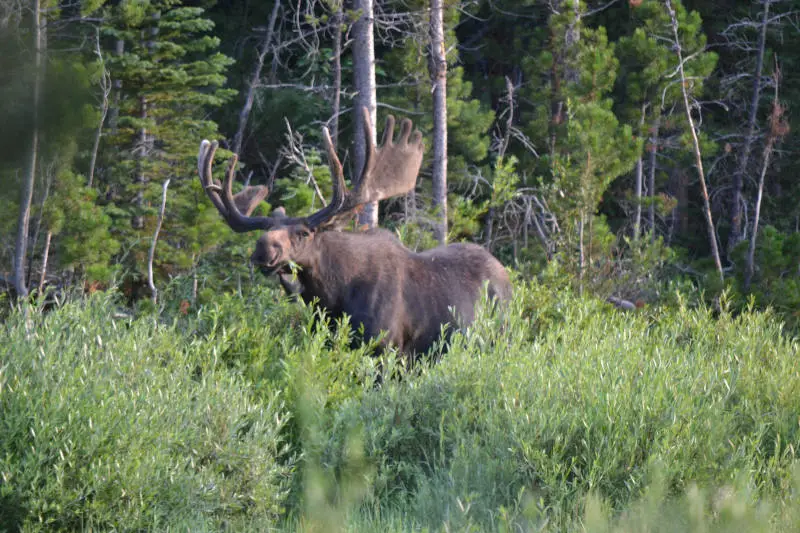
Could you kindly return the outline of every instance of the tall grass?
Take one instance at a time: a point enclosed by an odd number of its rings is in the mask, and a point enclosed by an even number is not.
[[[623,314],[598,301],[533,283],[519,285],[511,308],[498,314],[486,308],[467,332],[453,336],[449,351],[434,366],[422,363],[405,372],[390,352],[383,357],[383,385],[376,386],[377,361],[369,356],[370,346],[351,349],[348,324],[331,329],[325,318],[262,287],[248,287],[243,296],[225,295],[198,309],[116,319],[113,295],[95,296],[45,314],[35,313],[29,331],[21,314],[13,314],[3,328],[0,354],[0,529],[134,530],[302,529],[306,530],[707,531],[786,531],[800,528],[796,458],[800,420],[800,376],[797,369],[798,346],[769,312],[737,315],[684,304]]]
[[[175,325],[157,324],[150,316],[137,320],[114,318],[115,306],[111,295],[96,295],[86,301],[77,301],[49,314],[34,313],[29,334],[22,313],[14,314],[5,325],[0,346],[0,525],[7,530],[146,530],[180,526],[185,530],[215,530],[239,520],[273,522],[282,515],[292,469],[292,456],[281,435],[289,416],[279,390],[255,399],[246,381],[217,362],[217,345],[208,339],[182,334]]]

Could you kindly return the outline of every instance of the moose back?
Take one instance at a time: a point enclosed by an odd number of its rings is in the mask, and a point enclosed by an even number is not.
[[[198,159],[200,177],[208,196],[234,231],[263,230],[250,261],[266,275],[277,275],[287,292],[298,294],[307,304],[316,301],[335,319],[348,314],[355,329],[363,328],[365,338],[373,338],[386,331],[383,341],[407,353],[426,352],[439,337],[442,326],[467,325],[473,320],[475,305],[485,284],[490,297],[505,300],[511,297],[511,287],[506,270],[498,260],[480,246],[466,243],[453,244],[418,253],[407,250],[391,232],[379,229],[355,233],[334,230],[364,203],[406,193],[414,187],[422,160],[423,146],[420,132],[411,133],[411,121],[403,120],[399,140],[393,141],[394,118],[388,118],[380,148],[372,143],[369,115],[364,109],[363,117],[367,148],[367,161],[353,191],[346,190],[342,168],[325,127],[323,133],[333,180],[333,198],[328,205],[308,217],[289,218],[277,210],[269,217],[249,215],[268,193],[266,187],[247,187],[236,195],[231,194],[237,156],[232,159],[223,184],[212,179],[211,172],[216,143],[202,142]],[[300,267],[293,278],[290,263]]]

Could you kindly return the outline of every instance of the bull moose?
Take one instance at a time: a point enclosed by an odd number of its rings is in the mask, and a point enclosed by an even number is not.
[[[454,324],[469,324],[474,318],[474,307],[484,284],[488,284],[488,295],[504,301],[511,297],[511,287],[507,272],[499,261],[479,245],[462,243],[443,246],[419,253],[409,250],[390,232],[381,229],[359,232],[335,231],[365,203],[404,194],[414,188],[422,160],[424,145],[419,131],[412,132],[412,123],[409,119],[402,120],[399,138],[394,140],[394,117],[388,116],[380,147],[376,147],[370,134],[371,126],[368,111],[362,112],[368,155],[364,168],[352,191],[346,188],[342,167],[326,127],[322,129],[333,183],[332,201],[308,217],[287,217],[278,209],[270,216],[249,216],[269,192],[265,186],[248,187],[234,196],[231,188],[238,156],[233,156],[222,184],[212,178],[212,165],[217,143],[201,142],[198,160],[199,175],[205,191],[228,225],[236,232],[262,230],[250,261],[266,275],[277,275],[286,291],[298,294],[307,304],[316,300],[334,319],[348,314],[355,329],[363,328],[364,338],[374,338],[384,332],[383,343],[395,346],[403,353],[424,353],[436,342],[444,325],[449,332]],[[292,278],[290,267],[292,263],[300,267],[296,279]]]

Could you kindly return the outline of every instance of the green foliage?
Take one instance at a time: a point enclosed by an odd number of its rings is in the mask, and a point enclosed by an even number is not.
[[[742,242],[734,250],[731,258],[735,263],[739,274],[736,279],[738,290],[742,293],[739,299],[742,305],[756,305],[760,308],[768,306],[773,307],[793,330],[800,327],[800,267],[800,233],[786,234],[769,225],[760,229],[756,245],[755,258],[755,276],[749,293],[744,293],[742,287],[749,241]]]
[[[175,0],[160,0],[155,2],[123,2],[110,10],[107,23],[103,28],[105,35],[124,43],[124,53],[111,55],[106,60],[112,78],[121,82],[118,107],[114,120],[109,121],[110,134],[106,152],[111,168],[105,185],[118,192],[114,199],[117,208],[113,210],[115,235],[131,249],[132,271],[142,273],[154,226],[161,195],[161,185],[166,178],[172,179],[168,197],[168,207],[159,243],[158,264],[166,271],[190,269],[197,260],[197,255],[219,243],[210,236],[221,236],[218,228],[200,236],[195,227],[207,217],[206,206],[198,207],[200,202],[206,203],[195,184],[197,146],[201,139],[215,137],[217,125],[206,116],[207,110],[222,105],[236,93],[223,87],[226,80],[224,73],[233,60],[218,52],[219,38],[209,35],[214,24],[205,17],[203,8],[185,6]],[[135,220],[143,220],[141,228],[130,222]]]
[[[371,346],[349,347],[352,333],[345,322],[332,331],[326,319],[260,285],[246,287],[241,296],[224,292],[197,310],[178,307],[182,290],[164,292],[170,315],[145,314],[136,319],[120,312],[109,296],[99,294],[45,314],[33,309],[29,326],[22,311],[9,316],[0,345],[0,494],[3,523],[27,529],[137,529],[248,530],[314,528],[368,530],[462,530],[625,531],[657,526],[668,516],[678,532],[681,523],[720,532],[744,523],[769,531],[792,530],[798,522],[796,459],[800,379],[795,371],[798,342],[786,337],[772,314],[688,307],[677,293],[678,306],[622,314],[601,301],[550,286],[518,283],[511,308],[498,314],[483,304],[473,327],[454,336],[449,351],[433,366],[420,362],[411,372],[399,368],[391,351],[382,359],[383,385],[374,386],[378,360],[367,357]]]
[[[31,310],[33,323],[28,325],[22,312],[10,317],[2,332],[0,386],[0,522],[7,528],[44,531],[86,529],[161,530],[177,526],[194,530],[216,530],[242,520],[272,523],[282,513],[293,463],[280,435],[288,416],[278,390],[255,399],[244,381],[218,364],[218,349],[213,340],[183,333],[174,326],[161,325],[150,317],[135,319],[117,315],[117,306],[109,296],[99,295],[87,301],[70,304],[50,315]]]
[[[77,269],[89,281],[108,282],[112,275],[111,258],[119,251],[119,243],[111,236],[111,219],[96,202],[97,190],[84,186],[85,178],[64,170],[57,178],[52,192],[54,200],[45,205],[45,211],[42,215],[44,228],[56,237],[55,255],[61,268],[73,270]]]

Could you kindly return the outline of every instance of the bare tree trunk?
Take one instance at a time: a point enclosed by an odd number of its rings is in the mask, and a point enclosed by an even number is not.
[[[759,179],[752,234],[748,249],[744,282],[744,290],[749,291],[754,271],[754,257],[759,223],[765,176],[769,166],[775,142],[789,131],[789,127],[783,118],[784,110],[779,101],[778,97],[780,77],[780,71],[776,66],[774,77],[775,81],[773,108],[770,119],[771,127],[763,153],[763,161]]]
[[[733,193],[730,218],[731,228],[727,248],[727,254],[730,254],[733,249],[742,239],[742,217],[741,210],[743,186],[756,129],[757,113],[762,85],[761,81],[767,29],[769,24],[769,11],[771,0],[763,0],[763,6],[756,65],[754,75],[747,130],[738,165],[734,174]]]
[[[154,258],[156,245],[164,217],[167,197],[167,190],[171,179],[167,179],[163,185],[162,196],[162,200],[158,218],[151,245],[148,256],[148,284],[151,291],[152,299],[154,304],[157,304],[158,292],[154,282],[153,267]]]
[[[44,208],[48,198],[53,179],[53,168],[51,167],[47,173],[47,179],[42,197],[39,206],[39,215],[36,222],[36,227],[34,231],[33,237],[30,242],[31,244],[29,252],[27,268],[26,283],[29,287],[31,280],[33,263],[34,259],[35,249],[37,245],[43,221]]]
[[[110,76],[103,60],[100,44],[99,28],[96,34],[96,54],[102,65],[103,70],[100,83],[100,87],[102,91],[101,115],[95,132],[95,136],[93,146],[91,153],[87,179],[87,185],[90,189],[93,186],[94,176],[99,147],[102,135],[103,126],[109,110],[109,97],[112,89]]]
[[[42,293],[46,276],[47,269],[49,256],[49,252],[51,244],[52,236],[52,231],[48,231],[46,236],[46,240],[44,248],[41,271],[39,280],[38,289],[39,293]]]
[[[137,157],[135,181],[137,188],[134,205],[137,210],[132,220],[132,228],[141,230],[144,226],[144,218],[142,214],[144,207],[144,190],[146,179],[144,168],[144,162],[148,153],[147,143],[148,137],[146,128],[144,125],[139,129],[138,145],[136,149]],[[145,96],[139,97],[140,113],[139,117],[143,124],[147,118],[147,101]]]
[[[237,131],[234,137],[231,149],[234,153],[240,154],[246,127],[252,108],[254,101],[256,89],[258,86],[266,55],[270,50],[279,9],[281,4],[280,0],[275,0],[264,39],[261,43],[256,62],[247,90],[244,104],[239,114],[239,118]]]
[[[339,117],[341,106],[341,92],[342,74],[341,63],[342,41],[343,7],[343,0],[339,0],[335,7],[334,22],[334,51],[333,49],[334,74],[333,114],[331,128],[334,148],[338,147]]]
[[[683,66],[682,50],[679,38],[677,18],[671,4],[671,0],[665,0],[670,16],[675,42],[675,48],[678,59],[681,86],[687,120],[691,131],[695,156],[695,162],[700,181],[704,204],[704,208],[709,234],[709,242],[712,254],[720,279],[724,283],[724,274],[721,264],[709,199],[698,138],[691,112],[687,88],[687,83]]]
[[[636,204],[635,209],[633,229],[633,237],[635,241],[639,241],[641,230],[642,202],[643,174],[643,155],[640,153],[636,163],[635,180],[635,200]],[[645,120],[645,106],[643,103],[641,111],[640,128],[643,127]]]
[[[434,227],[434,236],[440,244],[446,243],[447,229],[447,120],[446,93],[447,71],[446,53],[444,39],[443,12],[443,0],[431,0],[430,27],[430,66],[433,97],[433,158],[432,183],[433,207],[437,210],[436,215],[439,221]]]
[[[113,98],[114,102],[109,111],[109,119],[108,121],[110,130],[113,132],[117,131],[120,106],[120,102],[122,95],[122,80],[115,79],[112,83],[112,90],[114,94]],[[124,54],[125,42],[122,38],[115,41],[115,55],[119,57]]]
[[[360,11],[360,17],[353,27],[354,38],[353,47],[353,65],[355,86],[357,94],[354,110],[354,122],[355,126],[354,139],[354,164],[357,174],[360,175],[365,163],[366,152],[365,135],[361,118],[361,108],[366,107],[369,111],[374,129],[368,133],[376,143],[376,96],[375,73],[373,0],[354,0],[354,7]],[[359,224],[375,227],[378,219],[378,202],[372,202],[364,205],[363,209],[359,215]]]
[[[648,209],[648,218],[651,234],[651,238],[654,242],[656,236],[655,225],[655,178],[657,166],[657,155],[659,142],[660,114],[656,119],[652,127],[652,134],[650,140],[650,146],[648,184],[648,194],[651,200]]]
[[[19,212],[14,262],[15,288],[18,298],[25,298],[29,294],[26,282],[26,270],[25,265],[27,253],[29,222],[39,151],[39,132],[38,128],[39,116],[39,110],[43,72],[44,33],[41,23],[42,15],[40,5],[40,0],[33,0],[32,5],[33,18],[32,23],[35,75],[33,91],[32,114],[33,125],[30,142],[27,165],[23,180]]]
[[[135,229],[144,229],[144,193],[145,187],[148,181],[145,171],[145,167],[144,163],[150,154],[151,150],[150,141],[152,140],[149,134],[146,126],[146,122],[151,104],[143,94],[139,99],[140,103],[140,118],[142,122],[142,126],[139,132],[137,167],[137,173],[135,181],[137,185],[137,191],[134,203],[136,207],[137,211],[133,219],[132,227]],[[155,39],[159,32],[159,28],[158,24],[161,17],[161,12],[156,12],[152,14],[153,21],[153,25],[150,30],[150,38],[146,45],[147,49],[152,53],[155,47]]]

